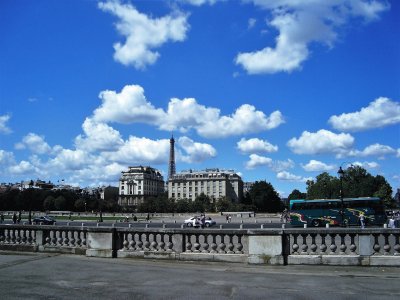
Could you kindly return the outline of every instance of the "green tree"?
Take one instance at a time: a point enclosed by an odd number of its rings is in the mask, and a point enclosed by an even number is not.
[[[211,200],[209,196],[208,196],[203,193],[202,193],[196,197],[195,200],[192,205],[193,207],[193,211],[196,212],[204,212],[212,210]]]
[[[231,201],[226,197],[222,197],[218,199],[216,203],[216,210],[220,212],[227,211],[231,211],[233,207],[233,205]]]
[[[283,205],[280,199],[278,194],[275,190],[273,186],[265,181],[256,181],[249,191],[250,196],[252,200],[253,205],[255,206],[258,211],[275,212],[282,210]]]
[[[326,171],[316,177],[316,181],[310,180],[306,182],[307,188],[307,199],[328,199],[339,198],[340,190],[340,180],[336,177],[330,176]]]
[[[47,196],[43,202],[43,209],[46,210],[53,210],[55,207],[55,200],[54,196],[50,195],[48,196]]]
[[[57,211],[58,210],[62,211],[66,209],[66,206],[67,202],[65,198],[63,198],[65,197],[61,195],[57,197],[54,201],[54,207]]]
[[[288,200],[299,199],[306,199],[307,195],[306,193],[303,193],[296,189],[294,189],[288,197]]]
[[[176,210],[178,213],[182,213],[191,211],[191,204],[188,199],[180,199],[176,201]]]

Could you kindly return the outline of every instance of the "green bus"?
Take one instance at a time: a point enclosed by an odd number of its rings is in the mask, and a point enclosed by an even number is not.
[[[297,200],[290,200],[289,206],[290,224],[294,226],[303,226],[304,224],[315,227],[324,226],[328,224],[335,226],[342,225],[342,201],[339,199],[322,199],[310,200],[301,199]],[[381,225],[386,223],[387,219],[383,202],[380,198],[374,197],[365,197],[361,198],[343,198],[343,224],[346,226],[350,226],[359,225],[359,216],[363,213],[366,225]]]

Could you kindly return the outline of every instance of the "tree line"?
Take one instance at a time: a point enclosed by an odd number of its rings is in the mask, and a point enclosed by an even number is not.
[[[236,203],[227,197],[223,197],[215,200],[202,193],[193,201],[186,199],[168,199],[167,192],[156,197],[148,197],[145,202],[134,208],[123,208],[119,206],[117,198],[105,200],[100,199],[100,193],[79,193],[68,190],[46,190],[30,188],[22,191],[13,189],[0,194],[0,210],[26,210],[49,211],[53,210],[70,211],[98,211],[117,212],[122,211],[154,213],[173,212],[181,213],[190,212],[250,211],[265,212],[278,212],[284,210],[284,204],[271,183],[264,181],[256,181],[240,202]],[[382,175],[373,176],[360,166],[351,166],[344,171],[341,183],[339,178],[330,175],[326,172],[320,174],[313,180],[307,181],[305,194],[297,189],[292,191],[287,199],[340,199],[340,190],[342,185],[343,196],[348,198],[353,197],[378,197],[384,200],[386,207],[395,207],[395,203],[392,197],[392,188]]]

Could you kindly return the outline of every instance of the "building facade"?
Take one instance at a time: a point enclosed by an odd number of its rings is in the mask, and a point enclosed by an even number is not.
[[[134,207],[144,202],[147,197],[161,195],[164,191],[164,181],[163,177],[159,171],[151,167],[138,166],[128,167],[128,171],[123,171],[119,183],[119,193],[118,204],[124,207]]]
[[[214,201],[220,198],[225,197],[236,203],[241,200],[243,196],[243,182],[240,176],[231,170],[207,169],[203,171],[197,171],[189,170],[174,174],[168,181],[168,198],[172,199],[187,199],[194,201],[196,197],[203,193],[209,197]]]

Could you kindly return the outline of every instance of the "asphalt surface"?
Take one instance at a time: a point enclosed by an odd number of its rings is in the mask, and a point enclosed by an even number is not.
[[[400,268],[364,267],[302,266],[266,266],[229,263],[219,263],[139,260],[135,259],[119,259],[89,258],[82,256],[45,254],[0,253],[0,299],[7,299],[203,299],[358,299],[400,299]]]

